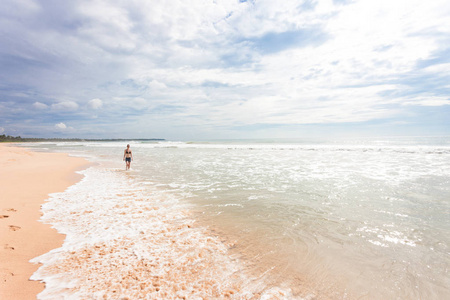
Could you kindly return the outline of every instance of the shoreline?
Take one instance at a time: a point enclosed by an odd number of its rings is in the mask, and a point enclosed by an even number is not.
[[[91,163],[82,158],[72,157],[62,153],[48,153],[34,152],[25,148],[17,147],[11,143],[0,144],[0,182],[2,183],[0,191],[0,299],[36,299],[37,295],[45,288],[45,283],[28,279],[41,266],[28,261],[62,245],[66,235],[59,233],[49,225],[39,221],[42,215],[41,206],[51,193],[61,192],[82,179],[82,175],[75,173],[88,167]]]

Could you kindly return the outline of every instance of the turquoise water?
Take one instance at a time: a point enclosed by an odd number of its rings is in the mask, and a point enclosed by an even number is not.
[[[33,144],[34,148],[53,151],[67,152],[73,155],[86,157],[98,164],[85,172],[86,178],[80,185],[49,202],[46,221],[60,226],[60,231],[72,232],[62,252],[68,254],[76,245],[110,247],[118,249],[117,240],[136,235],[130,243],[139,245],[139,253],[151,253],[165,239],[164,232],[171,232],[170,238],[181,240],[183,235],[188,235],[193,248],[201,248],[214,255],[207,259],[208,271],[220,267],[215,276],[225,291],[230,286],[239,286],[229,296],[239,299],[263,298],[372,299],[444,299],[449,297],[450,187],[450,138],[386,138],[377,140],[339,141],[242,141],[130,143],[134,158],[131,171],[125,173],[122,158],[125,145],[113,142],[49,143]],[[190,277],[192,266],[180,261],[180,270],[184,267],[189,276],[181,271],[171,277],[184,283],[193,297],[225,297],[225,292],[211,289],[211,285],[190,285],[197,277]],[[48,256],[40,261],[47,261],[37,277],[48,278],[58,264]],[[178,244],[164,260],[176,265],[177,257],[187,250]],[[140,237],[138,233],[148,226],[162,228],[168,224],[175,226]],[[75,203],[66,211],[58,210],[62,197]],[[95,217],[101,227],[88,216],[102,210],[109,201],[114,201],[114,205]],[[152,217],[142,218],[143,205],[152,205]],[[87,295],[103,293],[91,287],[81,291]],[[66,272],[72,268],[81,268],[76,263],[66,264],[66,268],[59,267]],[[132,219],[117,219],[117,209]],[[177,297],[177,287],[173,288],[165,297]],[[79,221],[56,216],[76,214]],[[181,224],[193,232],[172,228]],[[108,282],[108,274],[105,270],[99,278]],[[175,285],[168,276],[164,281],[167,286]],[[121,248],[124,260],[130,254]],[[81,277],[93,271],[86,267]],[[84,204],[91,208],[79,206],[81,196]],[[104,296],[110,291],[103,287]],[[55,286],[54,293],[61,293]]]

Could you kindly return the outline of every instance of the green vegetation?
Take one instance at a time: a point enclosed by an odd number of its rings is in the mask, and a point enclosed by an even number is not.
[[[16,137],[11,136],[7,135],[7,136],[3,134],[4,135],[0,135],[0,142],[19,142],[23,140],[20,136]]]
[[[89,139],[73,138],[67,139],[69,138],[23,138],[19,136],[16,137],[8,135],[2,134],[4,135],[0,135],[0,142],[50,142],[59,142],[70,141],[75,142],[80,141],[78,142],[85,141],[132,141],[130,140],[137,141],[164,141],[164,139]]]

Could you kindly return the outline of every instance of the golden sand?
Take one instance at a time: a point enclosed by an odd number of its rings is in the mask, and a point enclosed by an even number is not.
[[[38,221],[41,216],[40,207],[48,197],[49,193],[61,192],[81,179],[81,175],[74,172],[87,167],[89,163],[81,158],[70,157],[66,154],[54,153],[39,153],[30,151],[23,148],[15,147],[10,144],[0,144],[0,299],[36,299],[36,295],[44,289],[44,283],[29,280],[30,276],[36,271],[39,265],[30,263],[29,260],[61,246],[65,236],[58,233],[49,226]]]

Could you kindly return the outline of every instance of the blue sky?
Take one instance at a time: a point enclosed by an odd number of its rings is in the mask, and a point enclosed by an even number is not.
[[[0,134],[19,135],[27,137],[141,138],[160,138],[190,140],[221,138],[295,138],[325,136],[450,135],[450,2],[446,0],[414,0],[244,1],[204,1],[96,0],[64,1],[4,0],[0,12]]]

